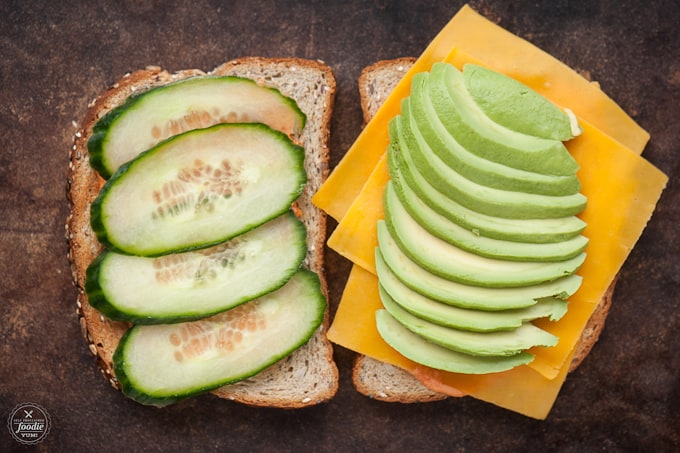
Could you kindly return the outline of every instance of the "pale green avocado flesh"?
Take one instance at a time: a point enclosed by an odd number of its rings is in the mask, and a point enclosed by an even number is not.
[[[567,113],[527,86],[505,75],[481,66],[467,63],[463,68],[465,86],[477,105],[490,119],[512,130],[529,135],[554,140],[566,141],[574,137],[579,131],[572,131],[572,122]]]
[[[383,339],[401,354],[421,364],[452,372],[476,374],[501,371],[529,363],[534,357],[525,351],[535,346],[552,347],[560,339],[531,323],[542,317],[556,322],[567,312],[568,298],[582,285],[577,272],[585,260],[588,243],[584,222],[578,218],[587,203],[577,176],[578,165],[562,142],[579,134],[573,117],[525,86],[508,77],[474,65],[467,65],[463,72],[448,64],[436,63],[430,72],[413,76],[410,96],[402,101],[401,114],[390,120],[387,161],[390,178],[383,196],[384,218],[377,223],[376,269],[383,308],[376,313],[377,328]]]
[[[520,133],[506,128],[494,122],[482,112],[467,91],[463,78],[463,74],[450,64],[436,63],[432,68],[428,86],[429,94],[435,109],[445,127],[454,135],[459,143],[484,158],[516,168],[548,175],[571,175],[578,169],[578,165],[560,140],[549,140]]]
[[[481,332],[500,330],[508,330],[520,327],[522,323],[545,317],[554,321],[560,319],[567,311],[567,301],[554,297],[544,297],[535,299],[535,304],[524,308],[500,310],[494,312],[471,308],[463,308],[441,302],[430,298],[410,288],[397,277],[386,264],[378,251],[376,255],[376,267],[380,282],[380,291],[381,299],[388,297],[415,316],[440,325],[466,330]],[[484,297],[484,291],[489,291],[482,288],[478,297]]]
[[[496,311],[520,309],[533,306],[541,299],[547,297],[554,297],[565,300],[579,288],[581,283],[581,277],[573,274],[554,281],[520,287],[488,287],[463,284],[436,275],[421,267],[406,256],[393,241],[379,245],[377,249],[377,267],[382,260],[390,270],[405,286],[427,297],[449,305],[485,311]]]
[[[587,238],[580,235],[564,241],[539,244],[500,240],[482,236],[462,227],[431,210],[428,206],[416,199],[411,201],[408,209],[398,196],[392,182],[389,182],[384,193],[385,215],[386,220],[395,231],[400,231],[411,240],[419,243],[434,242],[438,239],[447,243],[443,247],[453,246],[484,257],[514,261],[522,261],[553,262],[567,260],[576,256],[584,251],[588,242]],[[425,218],[425,222],[416,220]],[[410,215],[413,211],[417,215]]]
[[[579,192],[561,196],[554,196],[500,189],[479,184],[464,177],[454,169],[440,159],[425,146],[420,148],[417,142],[410,144],[406,141],[398,140],[404,135],[399,133],[401,129],[401,117],[395,117],[390,126],[394,132],[396,145],[405,160],[422,174],[439,191],[460,204],[481,213],[506,218],[529,219],[565,217],[574,215],[582,211],[586,204],[586,198]]]
[[[557,242],[570,239],[580,234],[585,229],[585,223],[576,216],[558,218],[536,219],[512,219],[497,217],[480,213],[464,206],[449,198],[434,188],[416,169],[404,162],[402,154],[393,150],[387,154],[390,175],[396,191],[404,201],[405,206],[409,206],[417,200],[427,206],[433,211],[460,226],[480,235],[496,239],[520,242],[537,243]],[[427,223],[419,218],[422,224]]]
[[[400,130],[393,131],[404,135],[399,137],[406,142],[405,146],[412,150],[414,160],[421,169],[430,162],[436,161],[433,156],[465,178],[484,186],[511,191],[546,195],[561,196],[576,194],[580,189],[580,183],[575,174],[559,176],[542,174],[518,169],[483,158],[462,146],[446,128],[439,118],[425,89],[428,78],[428,73],[420,73],[415,76],[411,95],[402,102]],[[418,83],[421,77],[425,83]],[[393,144],[395,139],[391,137]]]
[[[515,367],[529,363],[533,360],[534,356],[526,352],[521,352],[515,355],[507,356],[476,356],[451,350],[428,341],[409,330],[396,320],[385,310],[377,310],[376,319],[378,331],[382,338],[391,346],[405,357],[429,367],[452,372],[471,374],[481,374],[506,371]]]
[[[509,330],[500,330],[488,332],[477,332],[447,327],[424,320],[411,314],[393,301],[387,296],[383,301],[384,308],[397,320],[408,329],[429,341],[455,351],[480,356],[505,356],[514,355],[535,346],[553,346],[557,344],[557,337],[529,323],[522,323],[519,327]]]
[[[488,258],[471,253],[446,243],[426,233],[414,222],[405,219],[404,227],[400,232],[401,225],[390,228],[388,222],[378,221],[378,240],[380,245],[394,242],[402,252],[421,267],[438,276],[467,285],[493,287],[521,287],[555,280],[572,274],[582,265],[586,255],[582,253],[571,259],[555,262],[512,261]]]

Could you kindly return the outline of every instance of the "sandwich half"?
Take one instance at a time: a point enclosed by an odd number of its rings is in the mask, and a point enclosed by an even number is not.
[[[339,222],[326,244],[354,264],[327,336],[337,345],[408,371],[428,389],[420,399],[429,400],[446,396],[468,396],[538,419],[546,419],[572,366],[579,364],[601,331],[616,275],[641,234],[669,178],[640,156],[650,136],[597,86],[546,53],[464,6],[430,43],[417,60],[378,63],[366,71],[361,82],[369,121],[312,201]],[[418,401],[421,391],[408,376],[361,359],[353,376],[366,393],[389,401]],[[371,72],[380,75],[369,82]]]
[[[358,392],[373,399],[388,402],[415,403],[441,400],[450,397],[452,392],[444,393],[428,388],[410,373],[398,367],[360,354],[356,357],[352,372],[352,382]],[[404,57],[390,60],[379,61],[365,68],[358,79],[358,84],[364,123],[368,123],[398,83],[415,62],[415,58]],[[614,281],[605,293],[591,317],[576,347],[569,371],[575,370],[588,354],[598,339],[608,314],[615,285]]]
[[[227,62],[208,72],[197,70],[184,70],[172,73],[157,67],[150,67],[127,74],[91,102],[77,133],[70,154],[67,194],[70,204],[70,211],[66,225],[66,235],[69,247],[68,256],[77,293],[77,306],[82,333],[102,373],[114,388],[120,389],[121,385],[114,369],[114,354],[121,339],[130,326],[128,321],[113,321],[91,305],[86,291],[87,269],[104,248],[91,224],[91,206],[99,194],[104,181],[91,165],[88,144],[97,121],[109,112],[125,103],[130,96],[185,79],[212,76],[235,76],[252,80],[258,84],[278,90],[282,95],[293,99],[306,118],[305,126],[292,140],[304,149],[304,166],[306,182],[293,206],[293,210],[306,229],[306,251],[301,266],[318,275],[321,293],[327,300],[327,286],[323,271],[326,214],[311,203],[311,197],[328,175],[330,122],[336,90],[336,83],[331,69],[322,62],[295,58],[281,59],[249,57]],[[212,390],[215,396],[249,405],[288,408],[299,408],[327,401],[336,394],[338,386],[338,371],[332,357],[332,347],[325,334],[330,320],[327,302],[322,322],[305,344],[253,376]]]

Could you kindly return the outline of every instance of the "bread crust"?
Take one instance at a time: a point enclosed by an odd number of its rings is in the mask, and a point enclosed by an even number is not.
[[[190,77],[208,75],[236,75],[251,78],[264,85],[275,87],[285,95],[292,97],[307,116],[307,124],[301,135],[295,138],[306,148],[305,166],[308,176],[308,183],[297,203],[301,219],[308,229],[308,252],[303,265],[319,275],[323,291],[328,299],[327,283],[323,271],[326,215],[311,203],[311,196],[327,177],[329,161],[330,121],[336,90],[335,78],[330,68],[322,62],[295,58],[270,58],[248,57],[227,62],[208,72],[196,69],[183,70],[172,73],[157,67],[149,67],[126,74],[90,103],[74,140],[69,156],[69,167],[66,191],[70,209],[66,222],[66,236],[73,283],[77,291],[76,301],[81,329],[89,349],[95,357],[98,368],[113,387],[120,390],[113,368],[113,354],[122,335],[129,327],[128,323],[111,321],[89,305],[85,289],[86,268],[103,249],[90,225],[90,206],[100,190],[101,180],[96,171],[90,166],[87,142],[98,119],[133,95],[154,87]],[[338,371],[334,361],[332,347],[325,334],[329,324],[329,312],[327,308],[322,324],[307,344],[286,358],[244,382],[223,387],[212,392],[216,396],[250,405],[289,408],[303,407],[329,400],[336,394],[338,387]],[[291,379],[291,372],[296,376],[302,374],[308,376],[306,381],[301,382]]]
[[[387,98],[397,84],[403,77],[411,66],[415,63],[416,59],[411,57],[403,57],[394,59],[378,61],[366,67],[362,70],[358,79],[358,86],[363,116],[364,125],[367,124]]]
[[[406,371],[363,355],[359,355],[354,362],[352,373],[352,381],[355,388],[359,393],[374,399],[387,402],[414,403],[442,400],[451,396],[429,388],[415,377]],[[369,122],[397,84],[415,62],[416,58],[408,57],[396,58],[398,59],[381,60],[363,69],[358,80],[361,105],[365,124]],[[589,320],[576,346],[569,372],[573,372],[585,359],[599,338],[609,312],[616,282],[616,277],[609,286]]]

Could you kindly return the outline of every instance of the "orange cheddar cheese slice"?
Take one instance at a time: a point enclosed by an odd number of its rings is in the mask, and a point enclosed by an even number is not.
[[[637,154],[641,153],[649,139],[649,134],[632,119],[594,83],[588,81],[566,65],[530,43],[520,38],[499,26],[493,24],[470,8],[465,5],[451,21],[451,34],[452,44],[459,49],[461,59],[455,58],[449,62],[460,67],[468,55],[489,68],[505,74],[525,84],[560,106],[568,106],[576,115],[592,124],[615,140],[620,142]]]
[[[612,100],[596,86],[550,55],[485,18],[466,5],[451,20],[438,34],[396,87],[313,198],[314,203],[338,221],[344,216],[388,146],[387,123],[400,112],[400,100],[408,94],[412,76],[416,73],[429,70],[434,62],[446,60],[460,68],[465,61],[480,64],[507,74],[525,83],[558,105],[567,106],[578,116],[586,120],[639,155],[649,139],[649,134],[638,125]]]
[[[541,320],[537,321],[538,326],[558,336],[561,340],[557,346],[550,348],[540,348],[531,367],[548,377],[555,376],[566,363],[569,354],[576,344],[591,314],[631,251],[645,227],[668,180],[667,176],[638,155],[581,119],[582,135],[567,143],[567,147],[580,165],[579,175],[582,185],[582,192],[589,198],[586,210],[578,216],[588,224],[583,234],[590,239],[586,252],[587,258],[578,273],[584,278],[581,287],[571,298],[567,314],[557,323]]]
[[[408,93],[412,69],[378,112],[379,121],[370,122],[313,201],[340,222],[329,240],[329,246],[354,263],[339,306],[328,334],[330,340],[351,350],[406,369],[433,390],[448,392],[455,388],[469,395],[540,420],[547,416],[566,377],[575,346],[587,321],[643,231],[667,182],[667,176],[639,156],[650,137],[598,88],[552,57],[483,18],[466,6],[449,23],[431,45],[438,50],[424,53],[416,63],[417,71],[430,70],[434,55],[459,67],[468,62],[481,64],[509,75],[528,85],[558,105],[571,109],[578,117],[584,133],[565,144],[580,166],[579,175],[583,192],[588,198],[587,208],[580,216],[588,225],[583,234],[590,239],[586,260],[578,273],[583,276],[582,286],[570,299],[568,313],[558,322],[538,320],[537,325],[557,335],[561,339],[556,347],[531,349],[536,358],[532,363],[506,372],[483,375],[465,375],[440,371],[419,365],[403,357],[386,344],[378,334],[375,322],[375,311],[382,307],[378,292],[378,280],[375,274],[374,251],[377,241],[375,232],[377,220],[383,217],[382,204],[383,187],[389,176],[383,155],[388,143],[387,122],[399,112],[399,103]]]
[[[451,43],[453,36],[453,21],[450,21],[438,34],[390,94],[383,105],[372,118],[369,127],[365,128],[322,186],[312,198],[313,203],[337,220],[342,218],[370,175],[372,171],[384,153],[389,142],[387,135],[387,127],[389,122],[399,111],[399,101],[409,94],[412,75],[416,73],[429,70],[433,62],[443,60],[451,50]]]
[[[378,244],[377,237],[377,221],[384,217],[382,195],[389,178],[386,155],[382,155],[370,177],[352,204],[349,210],[339,223],[327,241],[328,246],[355,264],[359,265],[375,274],[375,248]]]
[[[525,365],[505,372],[482,375],[468,375],[444,372],[420,365],[402,356],[387,345],[378,333],[375,322],[375,311],[382,307],[378,294],[378,280],[375,275],[354,264],[333,323],[327,334],[329,339],[335,343],[373,358],[402,368],[408,371],[433,390],[459,396],[461,392],[476,398],[525,415],[533,418],[544,419],[551,409],[568,372],[568,367],[563,367],[554,379],[548,379]]]
[[[580,165],[579,178],[588,201],[586,209],[580,216],[587,224],[584,235],[590,239],[585,262],[578,273],[584,277],[580,290],[571,297],[568,312],[559,322],[538,321],[538,325],[561,338],[558,345],[550,348],[536,348],[531,351],[537,356],[529,366],[550,379],[559,374],[595,307],[627,257],[643,230],[667,181],[667,177],[644,159],[583,120],[579,119],[583,132],[580,136],[566,143],[567,148]],[[329,239],[328,245],[341,255],[370,272],[375,273],[374,249],[377,245],[376,222],[383,217],[383,191],[388,175],[385,159],[381,159],[356,200]]]
[[[377,244],[377,220],[384,218],[383,212],[382,193],[389,179],[389,175],[385,153],[380,159],[364,186],[346,214],[328,239],[327,245],[352,262],[375,273],[375,262],[374,255]]]
[[[377,330],[374,315],[375,311],[383,307],[378,294],[378,280],[376,275],[357,265],[353,265],[340,302],[332,324],[329,328],[327,335],[330,340],[351,350],[360,351],[364,354],[379,360],[388,361],[393,357],[393,353],[380,336]]]
[[[584,277],[582,287],[570,299],[569,311],[559,322],[539,321],[537,325],[561,337],[559,344],[551,348],[535,348],[536,359],[531,364],[503,373],[481,376],[469,376],[447,373],[420,366],[404,358],[382,341],[375,326],[374,312],[381,304],[377,289],[378,281],[370,265],[354,266],[329,333],[330,340],[357,352],[407,369],[434,387],[453,387],[478,398],[535,418],[544,418],[549,411],[565,378],[574,349],[582,330],[600,299],[625,260],[644,228],[667,181],[667,177],[648,162],[581,119],[583,134],[566,145],[581,166],[580,177],[583,188],[589,199],[588,206],[581,216],[589,224],[583,233],[591,239],[587,251],[588,257],[579,272]],[[382,187],[376,182],[365,186],[374,190],[371,197],[367,191],[360,196],[364,202],[370,199],[377,206],[382,206]],[[355,239],[359,243],[377,244],[374,235],[357,240],[362,234],[362,227],[359,223],[346,237]],[[344,256],[352,256],[350,239],[345,245]],[[375,223],[377,217],[369,219],[364,214],[362,218],[368,225]],[[381,207],[372,211],[363,206],[363,212],[381,213]],[[362,250],[355,250],[359,254],[370,255]],[[374,247],[367,247],[372,255]]]

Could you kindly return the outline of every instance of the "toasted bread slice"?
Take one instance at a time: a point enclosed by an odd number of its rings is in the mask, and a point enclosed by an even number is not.
[[[323,273],[326,215],[311,203],[310,199],[328,175],[329,155],[330,120],[335,97],[336,83],[331,69],[321,62],[301,59],[274,59],[251,57],[226,62],[208,73],[198,70],[185,70],[173,73],[154,66],[127,74],[90,103],[71,150],[67,192],[71,208],[66,227],[73,281],[77,289],[77,305],[82,332],[102,372],[114,388],[119,388],[113,369],[112,356],[122,335],[128,328],[128,324],[110,321],[90,306],[84,289],[86,268],[102,249],[90,226],[90,205],[99,192],[100,181],[96,172],[90,167],[87,142],[98,119],[123,102],[132,94],[187,77],[207,75],[232,75],[250,78],[264,85],[276,88],[283,94],[294,99],[308,118],[299,140],[305,149],[305,166],[309,180],[297,203],[297,213],[307,228],[308,251],[303,265],[318,274],[325,294],[328,288]],[[334,396],[338,387],[338,371],[332,357],[332,347],[326,336],[330,316],[327,309],[324,322],[307,344],[292,354],[249,379],[216,389],[212,393],[219,397],[255,406],[294,408],[304,407],[326,401]]]
[[[447,398],[447,394],[430,390],[408,372],[392,365],[378,361],[367,356],[359,355],[355,360],[352,372],[352,381],[358,392],[374,399],[389,402],[411,403],[435,401]],[[360,75],[358,83],[362,109],[365,123],[369,122],[397,84],[415,62],[414,58],[404,58],[379,61],[365,68]],[[599,338],[609,311],[615,284],[615,280],[607,290],[583,332],[570,365],[570,372],[576,369],[585,358]]]

